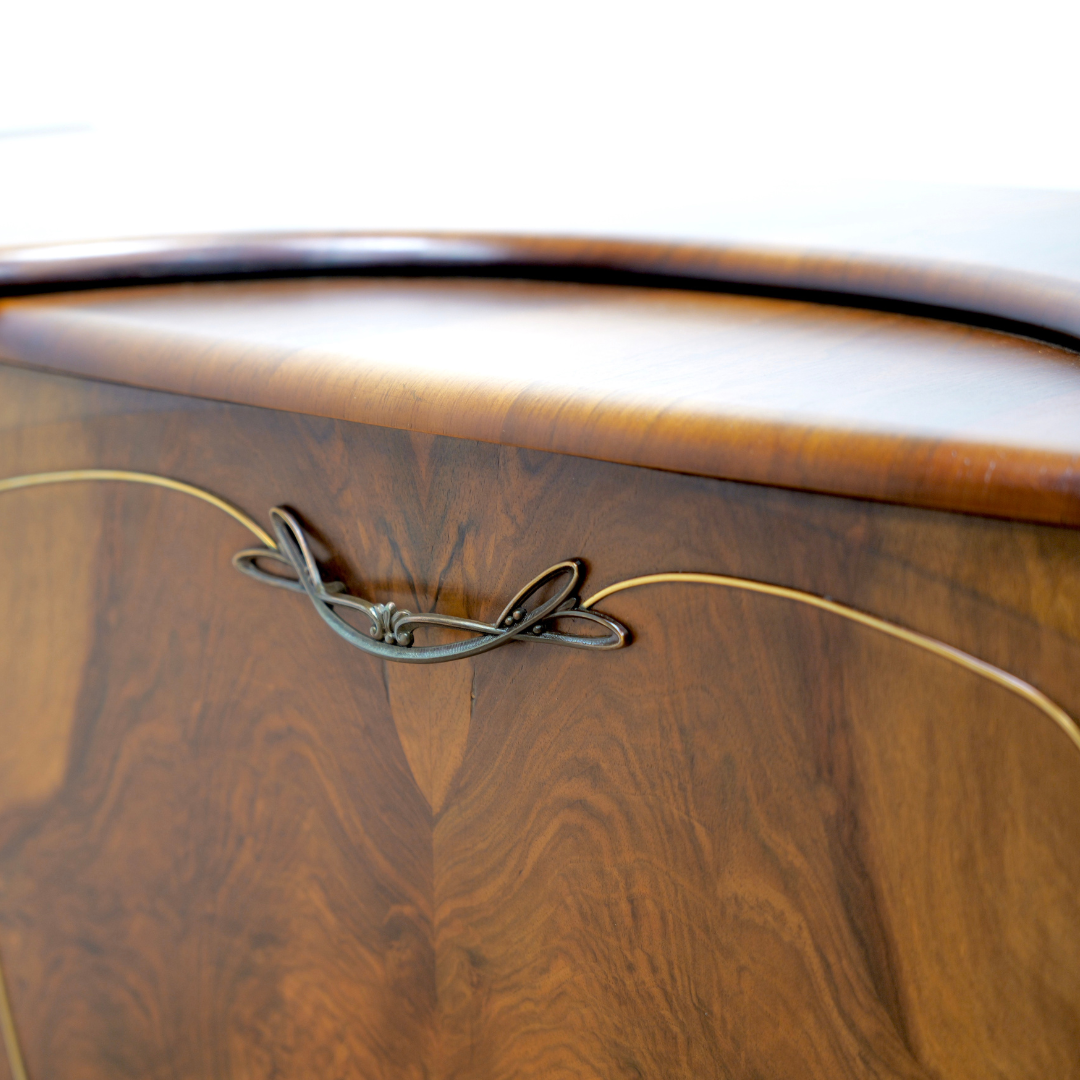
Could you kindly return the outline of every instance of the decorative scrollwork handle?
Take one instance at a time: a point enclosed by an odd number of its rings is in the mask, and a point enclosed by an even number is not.
[[[493,624],[434,613],[413,613],[392,603],[380,604],[349,594],[341,582],[324,582],[301,524],[290,512],[277,506],[269,512],[278,548],[261,547],[241,550],[232,559],[236,569],[266,584],[305,593],[330,629],[355,646],[387,660],[414,663],[438,663],[482,653],[516,640],[548,643],[583,649],[608,650],[621,648],[629,642],[629,633],[619,622],[605,615],[580,608],[577,592],[583,568],[576,559],[557,563],[530,581],[513,597]],[[478,638],[439,645],[414,645],[414,629],[425,625],[446,627],[475,633]],[[608,632],[601,636],[574,635],[555,631],[553,623],[569,618],[598,624]],[[372,623],[366,635],[338,615],[336,607],[362,612]],[[565,579],[553,595],[530,610],[525,604],[545,586],[561,578]],[[288,577],[262,569],[259,562],[275,562],[290,567],[296,577]]]

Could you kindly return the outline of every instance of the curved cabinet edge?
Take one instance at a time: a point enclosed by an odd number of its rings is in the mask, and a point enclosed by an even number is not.
[[[1007,323],[1000,327],[1080,349],[1080,278],[1021,270],[991,262],[984,264],[826,248],[795,248],[670,240],[630,240],[614,238],[473,233],[349,232],[305,233],[283,232],[136,238],[0,249],[0,295],[46,292],[71,286],[216,278],[402,272],[535,276],[551,280],[632,281],[638,284],[780,290],[840,304],[917,305],[929,314],[978,324]]]
[[[503,408],[470,408],[469,394],[437,380],[397,395],[353,372],[326,370],[318,377],[265,378],[257,363],[246,365],[252,377],[240,378],[212,362],[190,357],[147,365],[113,346],[73,345],[70,336],[32,320],[8,329],[0,361],[177,394],[709,477],[934,509],[1067,526],[1080,526],[1080,455],[1038,449],[813,428],[736,416],[700,418],[677,412],[663,418],[602,407],[590,409],[586,422],[568,412],[566,401],[540,393],[522,393]],[[1080,278],[1035,274],[1005,267],[821,251],[579,238],[469,234],[284,233],[157,238],[0,249],[0,296],[55,291],[73,287],[230,278],[338,274],[432,274],[540,277],[553,280],[608,281],[685,287],[774,290],[837,302],[921,305],[921,312],[1021,332],[1080,349]]]

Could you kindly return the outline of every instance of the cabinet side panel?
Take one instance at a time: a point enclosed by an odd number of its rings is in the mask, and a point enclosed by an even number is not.
[[[364,655],[330,632],[305,598],[236,575],[229,556],[253,541],[226,515],[174,491],[103,484],[0,494],[0,521],[18,521],[5,548],[14,616],[0,630],[0,661],[29,681],[20,693],[47,721],[25,750],[2,758],[19,782],[0,804],[0,946],[32,1080],[41,1077],[590,1077],[1076,1076],[1080,1052],[1080,754],[1057,725],[1017,695],[926,651],[802,603],[705,585],[659,584],[608,596],[599,606],[632,629],[631,647],[601,655],[524,642],[436,669],[406,669]],[[588,564],[584,595],[635,575],[688,570],[741,576],[823,595],[954,645],[1022,678],[1080,716],[1080,534],[1071,530],[904,509],[161,395],[0,368],[0,400],[22,402],[0,428],[0,476],[72,467],[144,470],[199,485],[265,521],[268,506],[287,505],[306,523],[325,572],[365,598],[486,621],[538,570],[575,555]],[[70,626],[34,599],[47,582],[70,591]],[[43,655],[61,671],[55,685],[33,682]]]

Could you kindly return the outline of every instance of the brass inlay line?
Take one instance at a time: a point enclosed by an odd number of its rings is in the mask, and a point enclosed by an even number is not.
[[[0,1027],[12,1080],[28,1080],[24,1062],[11,1008],[2,963],[0,963]]]
[[[1055,722],[1080,751],[1080,727],[1072,717],[1043,693],[1025,681],[989,663],[936,639],[821,596],[791,588],[738,577],[688,572],[670,572],[643,576],[618,582],[604,588],[583,602],[582,608],[587,609],[610,595],[644,585],[667,583],[688,583],[707,584],[783,598],[814,607],[871,628],[945,659],[1001,686],[1027,701]]]
[[[23,475],[0,480],[0,493],[49,484],[86,481],[121,481],[145,484],[164,488],[189,495],[220,509],[253,533],[268,548],[277,550],[276,541],[250,517],[235,507],[211,493],[189,484],[159,475],[121,470],[95,469],[79,469]]]

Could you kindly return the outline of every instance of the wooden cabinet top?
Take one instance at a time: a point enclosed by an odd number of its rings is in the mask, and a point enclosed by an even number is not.
[[[0,269],[9,296],[0,307],[0,360],[189,395],[736,480],[1051,523],[1080,525],[1080,281],[1047,256],[1054,273],[1015,269],[859,255],[848,257],[703,246],[495,237],[355,235],[194,239],[7,252]]]

